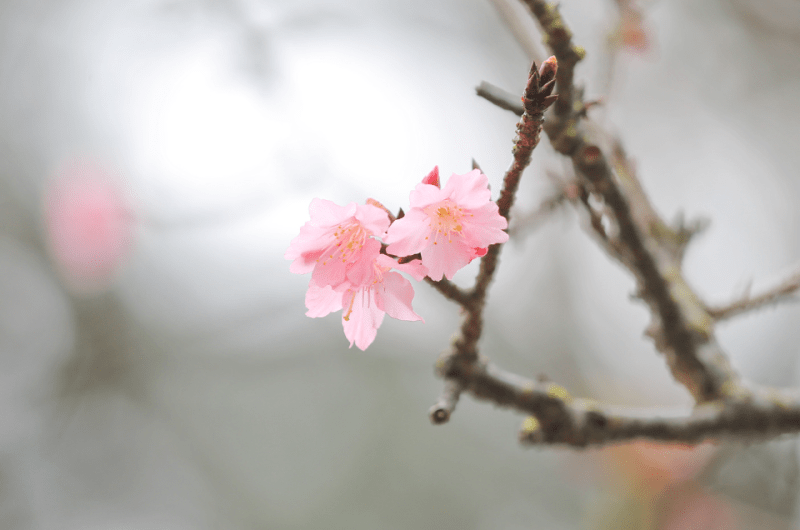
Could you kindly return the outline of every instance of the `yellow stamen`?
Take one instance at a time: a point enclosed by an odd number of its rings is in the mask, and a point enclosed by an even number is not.
[[[349,321],[350,314],[352,313],[354,301],[356,294],[357,293],[353,292],[347,313],[343,316],[344,321]]]

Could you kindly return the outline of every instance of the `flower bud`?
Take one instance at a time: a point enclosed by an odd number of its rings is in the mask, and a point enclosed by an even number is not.
[[[556,75],[558,66],[556,56],[552,56],[542,63],[539,70],[540,82],[540,87],[548,83],[554,79]]]

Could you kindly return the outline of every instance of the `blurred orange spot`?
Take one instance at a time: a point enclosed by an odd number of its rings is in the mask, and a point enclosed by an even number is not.
[[[622,45],[627,50],[639,53],[646,53],[650,48],[650,40],[644,28],[643,28],[640,16],[623,15],[619,28]]]
[[[730,505],[722,499],[699,491],[693,491],[684,496],[676,498],[669,506],[665,506],[666,513],[662,524],[658,527],[667,530],[701,529],[706,530],[735,530],[739,527],[736,521],[736,517]]]
[[[612,447],[607,450],[611,460],[616,466],[624,479],[642,484],[654,489],[659,490],[671,485],[691,479],[703,468],[715,451],[715,447],[710,443],[706,443],[694,446],[682,444],[658,443],[647,441],[636,441]]]

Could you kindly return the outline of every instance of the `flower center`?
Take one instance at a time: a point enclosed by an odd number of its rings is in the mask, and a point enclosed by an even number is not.
[[[325,264],[332,259],[340,259],[344,263],[349,261],[358,253],[365,243],[370,234],[358,221],[338,225],[334,231],[335,243],[330,246],[323,254],[324,261],[321,263]]]
[[[429,206],[424,209],[425,213],[429,216],[431,224],[431,229],[435,231],[434,238],[434,244],[436,244],[436,240],[440,234],[447,237],[449,242],[452,242],[451,233],[454,232],[460,236],[463,227],[462,220],[465,214],[461,208],[447,198],[445,200]]]

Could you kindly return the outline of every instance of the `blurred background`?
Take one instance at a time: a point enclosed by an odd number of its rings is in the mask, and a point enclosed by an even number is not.
[[[458,325],[458,309],[422,283],[416,286],[415,308],[426,324],[386,319],[369,350],[348,349],[338,314],[320,320],[304,317],[307,277],[291,275],[283,253],[308,217],[308,203],[317,196],[343,204],[375,197],[394,211],[408,203],[408,192],[436,164],[446,177],[480,163],[496,194],[510,155],[516,117],[476,97],[473,89],[482,79],[521,94],[531,60],[547,57],[534,23],[513,0],[116,0],[2,0],[0,15],[0,529],[116,530],[253,529],[570,529],[797,528],[798,471],[795,439],[753,445],[723,444],[691,448],[640,443],[602,450],[522,449],[515,439],[522,417],[464,397],[449,424],[434,428],[426,415],[442,389],[432,366]],[[794,0],[562,1],[562,12],[588,54],[576,71],[589,99],[604,98],[589,117],[621,138],[657,208],[668,218],[704,216],[713,223],[689,250],[686,267],[689,280],[711,304],[772,283],[795,270],[800,258],[800,3]],[[622,405],[688,409],[692,402],[642,333],[649,319],[644,305],[630,300],[633,279],[585,236],[582,218],[567,206],[507,244],[490,298],[482,351],[501,366],[531,378],[542,372],[579,395]],[[719,338],[744,376],[761,384],[797,385],[800,307],[787,304],[720,325]],[[549,174],[569,179],[571,169],[543,142],[526,174],[513,215],[523,216],[557,191]],[[477,269],[468,266],[455,279],[468,286]]]

